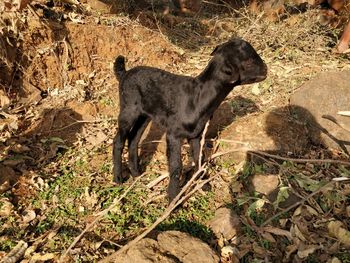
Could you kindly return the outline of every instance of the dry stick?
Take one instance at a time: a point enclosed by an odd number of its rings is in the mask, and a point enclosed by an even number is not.
[[[340,164],[350,166],[350,162],[349,161],[345,161],[329,159],[310,159],[300,158],[302,159],[284,157],[272,154],[257,150],[253,150],[246,147],[242,147],[236,149],[223,152],[219,152],[214,154],[210,157],[210,160],[214,159],[221,156],[232,153],[241,151],[249,153],[263,156],[275,159],[299,163],[325,163]]]
[[[205,166],[207,164],[202,165],[201,160],[202,156],[202,152],[205,140],[205,136],[209,125],[209,121],[208,121],[203,131],[201,140],[199,158],[199,166],[198,170],[186,184],[181,190],[179,194],[175,197],[163,214],[163,215],[156,220],[153,224],[142,233],[134,239],[120,249],[99,262],[102,263],[109,262],[114,259],[119,255],[127,250],[141,240],[155,228],[170,215],[172,211],[192,194],[199,189],[198,185],[187,194],[184,197],[183,195],[192,185],[192,184],[199,175],[206,171]]]
[[[148,228],[141,234],[120,249],[99,262],[100,263],[111,262],[111,260],[115,258],[122,253],[129,249],[146,236],[163,221],[166,219],[177,206],[180,202],[181,201],[175,202],[177,203],[171,202],[171,203],[161,217],[160,217]],[[180,197],[183,193],[183,191],[181,191],[178,195],[177,197]],[[197,174],[200,174],[203,170],[202,171],[201,169],[197,171]],[[189,184],[187,183],[184,188],[186,187],[186,190],[189,186]],[[183,201],[183,199],[180,200]]]
[[[119,199],[114,202],[107,208],[99,213],[99,215],[88,225],[86,227],[74,240],[72,243],[64,253],[63,253],[58,262],[63,262],[63,261],[70,251],[82,237],[85,233],[91,229],[98,221],[110,211],[116,207],[120,202],[128,193],[134,186],[146,173],[143,173],[143,174],[136,178],[132,184],[128,187],[120,197]]]
[[[350,127],[344,123],[342,121],[338,120],[332,116],[330,115],[322,115],[322,118],[324,118],[331,121],[337,125],[341,128],[349,132],[350,132]],[[343,116],[347,116],[345,115],[343,114]],[[339,112],[338,113],[339,115]]]
[[[146,187],[150,189],[151,188],[152,188],[158,184],[166,178],[170,176],[169,175],[168,173],[166,173],[162,174],[162,175],[158,177],[154,180],[146,185]]]
[[[321,191],[328,187],[332,184],[336,182],[337,181],[332,180],[325,185],[321,187],[307,196],[305,197],[301,200],[290,206],[278,213],[274,215],[265,221],[261,226],[262,227],[266,225],[276,218],[287,212],[295,207],[296,207],[302,204]]]
[[[283,157],[276,155],[275,155],[260,151],[256,150],[248,150],[248,154],[249,152],[264,156],[272,158],[281,160],[294,162],[301,163],[330,163],[337,164],[350,165],[350,162],[346,161],[337,160],[329,159],[308,159],[300,158],[302,159],[294,158]]]

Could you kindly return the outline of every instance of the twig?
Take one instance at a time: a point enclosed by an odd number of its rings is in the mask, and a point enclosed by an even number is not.
[[[99,262],[102,263],[109,262],[114,259],[119,255],[127,250],[141,240],[169,216],[175,208],[179,205],[185,200],[186,200],[199,189],[201,184],[197,184],[188,194],[184,195],[185,192],[193,186],[193,182],[204,172],[206,171],[206,164],[202,165],[201,159],[202,157],[202,152],[205,140],[205,136],[209,125],[209,120],[204,129],[201,140],[199,158],[199,166],[198,170],[186,184],[181,190],[180,192],[172,201],[161,217],[160,217],[148,228],[142,233],[123,247],[117,251]]]
[[[174,200],[177,199],[176,202],[172,201],[161,217],[160,217],[148,228],[142,233],[134,239],[117,251],[99,262],[100,263],[110,262],[111,260],[115,258],[122,253],[129,249],[146,236],[155,228],[168,217],[175,208],[184,200],[185,200],[184,197],[179,200],[183,193],[192,185],[193,179],[190,183],[190,181],[183,187],[182,191],[178,194]],[[196,172],[196,174],[191,178],[195,178],[205,170],[201,169]],[[189,193],[193,193],[193,189],[192,191]],[[187,194],[186,197],[188,198]]]
[[[216,141],[221,142],[233,143],[240,144],[246,146],[250,145],[249,144],[249,143],[243,141],[235,140],[223,139],[219,139]]]
[[[320,159],[294,158],[284,157],[277,155],[271,154],[261,151],[257,150],[253,150],[246,147],[243,147],[239,148],[223,152],[219,152],[214,154],[210,157],[210,161],[218,157],[228,154],[236,152],[241,152],[239,151],[245,152],[248,154],[254,154],[258,156],[259,155],[275,159],[299,163],[323,163],[340,164],[350,166],[350,162],[348,161],[337,160],[331,159]]]
[[[340,111],[336,113],[339,115],[345,116],[349,116],[350,118],[350,111]]]
[[[152,188],[159,183],[169,176],[170,175],[166,172],[167,173],[164,173],[160,176],[158,177],[154,180],[146,185],[146,187],[150,189],[151,188]]]
[[[331,121],[337,125],[341,128],[349,132],[350,132],[350,127],[349,127],[344,123],[338,120],[332,116],[330,115],[322,115],[322,118],[326,119]],[[338,114],[342,115],[343,116],[350,116],[350,112],[349,111],[349,115],[345,115],[346,112],[338,112]],[[344,114],[340,114],[341,113],[343,113]]]
[[[88,225],[86,227],[74,240],[70,246],[68,248],[62,255],[58,261],[59,262],[64,262],[65,257],[67,256],[70,251],[82,237],[85,233],[91,229],[100,219],[117,206],[120,202],[128,193],[134,186],[146,173],[143,173],[143,174],[136,178],[132,184],[128,187],[120,197],[120,198],[115,201],[107,208],[99,213],[99,215]]]
[[[157,144],[161,143],[165,143],[165,141],[159,140],[154,140],[150,141],[143,142],[142,141],[141,146],[143,145],[152,144],[158,143]]]
[[[250,148],[244,147],[239,147],[241,148],[237,148],[232,150],[222,152],[218,152],[212,155],[211,154],[210,160],[212,160],[221,156],[226,155],[231,153],[240,152],[246,152],[250,151]]]
[[[28,248],[28,244],[25,242],[21,240],[4,258],[0,261],[0,263],[11,263],[16,262],[22,258],[25,253],[26,249]]]
[[[339,164],[346,165],[350,166],[350,162],[349,161],[345,161],[329,159],[312,159],[302,158],[300,159],[296,158],[292,158],[284,157],[272,154],[267,153],[262,151],[254,150],[248,150],[248,153],[253,153],[264,156],[276,159],[281,160],[299,163],[326,163]]]
[[[301,200],[288,207],[280,212],[274,215],[265,221],[261,226],[262,228],[276,218],[287,212],[296,207],[302,204],[308,200],[315,195],[331,185],[337,181],[333,180],[321,187],[307,196],[305,197]]]

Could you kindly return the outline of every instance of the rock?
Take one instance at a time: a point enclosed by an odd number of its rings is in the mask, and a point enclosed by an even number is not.
[[[207,244],[200,240],[191,236],[188,234],[177,231],[167,231],[160,233],[157,237],[160,248],[168,254],[170,254],[177,258],[180,262],[187,263],[210,263],[219,262],[219,258],[217,255]]]
[[[245,146],[241,143],[246,143],[246,147],[255,150],[265,151],[279,154],[281,153],[286,154],[290,153],[299,154],[303,154],[309,143],[308,132],[304,125],[293,120],[288,107],[283,107],[258,115],[250,115],[235,121],[221,133],[221,139],[235,142],[222,143],[220,151],[226,151],[232,149],[238,149]],[[239,151],[223,156],[223,159],[238,163],[246,159],[246,153],[243,151]]]
[[[104,2],[96,0],[87,0],[87,4],[90,9],[98,12],[102,14],[106,14],[111,13],[112,6],[111,1],[106,1]]]
[[[134,246],[129,249],[124,253],[118,256],[115,260],[117,262],[126,262],[149,263],[177,263],[181,262],[186,263],[212,263],[219,262],[219,258],[216,254],[207,244],[200,240],[191,236],[188,234],[177,231],[168,231],[160,233],[157,237],[158,241],[149,238],[145,238],[140,241]]]
[[[349,117],[337,115],[337,111],[343,111],[350,110],[350,71],[344,71],[342,72],[331,72],[321,73],[313,79],[303,84],[290,98],[290,104],[299,120],[306,123],[311,136],[312,141],[317,144],[321,144],[327,147],[346,151],[350,151],[350,145],[343,142],[350,142],[350,132],[340,127],[333,122],[329,120],[331,117],[346,127],[350,128],[350,119]],[[324,117],[324,115],[328,115],[328,119]]]
[[[238,234],[240,227],[240,220],[239,218],[231,209],[227,208],[218,208],[220,209],[216,210],[214,218],[208,222],[209,226],[218,238],[222,236],[227,240],[231,239]]]
[[[115,257],[115,262],[120,262],[155,263],[176,263],[176,260],[166,256],[165,254],[160,251],[159,247],[158,242],[152,239],[148,238],[144,238],[126,252],[116,258]]]
[[[238,253],[237,249],[231,246],[226,246],[222,248],[221,251],[221,256],[225,257],[229,257],[229,256],[234,254],[238,254]]]
[[[256,192],[261,193],[265,195],[269,195],[270,194],[278,188],[279,180],[277,175],[269,175],[255,174],[251,179],[252,184],[251,184]]]

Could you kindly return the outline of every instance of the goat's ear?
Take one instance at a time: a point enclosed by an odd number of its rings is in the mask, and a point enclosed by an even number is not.
[[[215,47],[215,48],[210,55],[212,56],[218,51],[221,49],[222,45],[219,45]]]

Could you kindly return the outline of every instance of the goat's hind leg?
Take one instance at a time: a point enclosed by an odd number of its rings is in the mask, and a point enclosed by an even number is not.
[[[141,115],[137,120],[134,125],[128,136],[129,164],[129,168],[131,173],[134,177],[139,175],[140,174],[138,166],[139,166],[138,161],[138,144],[140,140],[143,133],[150,121],[150,119],[146,116]]]
[[[113,172],[114,177],[113,181],[117,183],[121,183],[122,181],[122,153],[125,143],[126,139],[138,116],[135,113],[134,115],[129,112],[131,111],[123,110],[122,110],[119,116],[118,121],[118,131],[114,139],[113,144],[113,165],[114,163]]]

